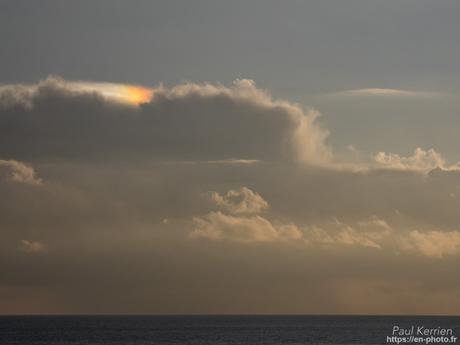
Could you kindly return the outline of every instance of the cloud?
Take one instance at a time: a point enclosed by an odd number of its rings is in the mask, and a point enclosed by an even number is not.
[[[204,238],[221,241],[226,240],[243,243],[269,242],[301,239],[303,236],[300,230],[293,224],[274,224],[264,217],[258,216],[247,216],[251,214],[256,214],[268,209],[269,205],[259,194],[246,187],[242,187],[237,190],[231,189],[222,195],[216,192],[210,192],[210,198],[217,206],[230,214],[225,214],[220,211],[216,212],[211,212],[202,217],[193,217],[193,231],[189,234],[193,238]]]
[[[440,258],[456,254],[460,248],[458,232],[447,231],[426,232],[410,230],[414,225],[413,221],[406,224],[401,221],[403,217],[421,217],[420,211],[425,207],[419,202],[427,196],[413,194],[413,201],[399,200],[401,206],[417,203],[415,211],[398,206],[399,209],[390,209],[386,206],[380,210],[393,219],[395,224],[391,226],[386,220],[375,215],[355,219],[349,222],[340,221],[333,215],[333,221],[324,221],[324,216],[315,221],[306,217],[304,221],[297,218],[298,222],[281,222],[270,217],[270,212],[266,218],[255,214],[268,210],[269,203],[258,194],[246,187],[232,189],[223,194],[215,192],[210,193],[211,200],[222,210],[215,212],[209,212],[205,216],[193,217],[193,229],[190,235],[193,238],[205,238],[217,241],[230,241],[242,243],[277,243],[295,240],[305,244],[305,251],[309,248],[344,248],[365,247],[381,250],[393,256],[399,253],[412,254]],[[439,184],[441,176],[430,174],[425,177],[406,172],[407,176],[420,178],[420,186],[412,186],[403,180],[397,182],[402,186],[416,190],[424,190],[433,198],[438,198],[430,190],[435,190],[443,195],[445,200],[451,202],[450,186],[453,181],[446,178],[455,172],[441,170],[442,178],[442,184],[447,183],[443,187]],[[397,191],[381,185],[376,196],[389,201],[382,190],[392,193]],[[428,199],[427,210],[422,212],[432,213],[435,208]],[[347,172],[352,176],[361,178],[368,173]],[[305,211],[291,200],[290,207]],[[354,196],[347,193],[347,203],[353,202]],[[374,178],[381,180],[386,175],[379,172]],[[343,216],[348,217],[356,211],[345,211]],[[292,196],[285,190],[287,201]],[[341,175],[345,172],[335,171],[334,174]],[[449,210],[443,217],[451,217]],[[426,225],[427,221],[426,217],[420,223]],[[401,176],[395,175],[395,181],[399,180]],[[395,194],[393,198],[399,198],[401,194]],[[367,203],[375,203],[372,197]],[[357,206],[359,211],[363,211],[362,206]],[[353,191],[362,188],[354,186]],[[306,200],[299,204],[309,204]],[[393,177],[389,171],[390,182]],[[325,190],[321,197],[329,192]],[[323,181],[323,187],[328,184]],[[339,204],[341,208],[346,204]],[[322,207],[320,212],[325,212]]]
[[[42,253],[46,251],[46,246],[40,242],[38,241],[20,240],[21,245],[20,249],[25,252],[30,253],[34,253],[34,254],[38,253]]]
[[[335,218],[332,224],[327,224],[328,231],[314,224],[306,227],[303,231],[293,223],[273,225],[271,221],[260,216],[239,216],[247,214],[257,214],[267,209],[269,205],[260,195],[246,187],[242,187],[238,190],[230,190],[223,195],[216,192],[211,192],[210,197],[214,203],[230,215],[225,214],[220,211],[209,213],[203,217],[194,217],[193,221],[194,225],[191,237],[202,237],[214,240],[228,240],[245,243],[262,242],[270,242],[289,239],[301,240],[312,245],[318,244],[360,246],[376,248],[381,248],[380,242],[389,236],[393,231],[387,222],[374,215],[364,220],[358,221],[354,227],[341,222]]]
[[[46,80],[34,85],[17,84],[13,85],[4,84],[0,86],[0,107],[7,108],[17,105],[21,105],[28,108],[32,108],[38,94],[48,87],[50,83],[58,84],[62,92],[67,93],[67,96],[72,95],[86,95],[90,94],[97,95],[109,101],[136,106],[147,102],[151,99],[154,89],[136,85],[122,84],[102,82],[82,81],[67,81],[58,76],[50,76]]]
[[[312,232],[312,242],[316,242],[320,244],[333,245],[347,245],[351,246],[356,245],[367,247],[380,248],[380,246],[377,241],[373,238],[372,234],[360,233],[351,227],[346,227],[339,232],[333,236],[329,235],[326,231],[320,228],[314,228]]]
[[[361,89],[357,89],[342,91],[333,94],[334,96],[345,97],[376,97],[399,98],[427,98],[436,97],[440,95],[440,93],[428,92],[414,91],[401,89],[383,88],[365,88]]]
[[[407,252],[414,253],[414,252],[428,257],[437,258],[444,258],[442,257],[457,255],[460,251],[460,231],[435,231],[421,232],[417,230],[411,230],[408,235],[400,239],[400,245],[401,249]]]
[[[257,193],[253,191],[246,187],[242,187],[237,190],[229,190],[226,194],[222,195],[216,192],[211,192],[210,195],[211,200],[218,206],[229,212],[233,214],[242,214],[259,213],[263,211],[269,207],[269,204]]]
[[[356,228],[340,223],[336,224],[342,228],[335,237],[338,242],[349,245],[358,245],[377,248],[381,248],[381,244],[379,242],[391,235],[392,230],[388,223],[381,219],[373,215],[370,219],[363,221],[358,221]]]
[[[34,185],[38,185],[42,183],[41,179],[36,177],[34,169],[30,166],[24,163],[13,160],[0,160],[0,178],[4,179],[9,182],[22,183]]]
[[[244,79],[236,81],[229,87],[218,84],[201,84],[185,83],[168,88],[163,86],[148,89],[149,93],[138,107],[127,106],[106,96],[115,87],[111,84],[72,82],[56,77],[51,77],[35,85],[5,85],[0,88],[0,157],[25,160],[38,159],[76,161],[103,160],[107,162],[122,158],[143,160],[148,159],[162,160],[231,162],[231,157],[237,157],[237,162],[270,161],[298,161],[314,164],[328,164],[333,156],[326,142],[329,132],[318,124],[319,113],[315,111],[305,111],[298,105],[285,101],[275,100],[266,92],[256,87],[253,81]],[[130,85],[120,85],[120,91],[130,98]]]
[[[245,244],[256,243],[286,242],[301,241],[308,247],[322,246],[326,249],[332,247],[365,247],[384,250],[394,255],[401,252],[408,254],[415,254],[433,258],[441,258],[458,254],[460,250],[460,231],[428,231],[424,232],[416,230],[395,229],[383,219],[373,215],[365,219],[357,220],[352,224],[342,222],[335,218],[333,222],[327,222],[322,224],[307,224],[301,227],[293,223],[285,224],[259,216],[247,216],[243,214],[259,213],[268,207],[268,203],[258,194],[245,187],[238,190],[230,190],[224,195],[215,192],[211,193],[211,198],[217,205],[231,214],[225,214],[220,211],[210,212],[203,217],[193,217],[193,231],[189,234],[191,238],[204,238],[215,241],[231,241]]]
[[[193,238],[204,238],[219,241],[226,240],[243,243],[271,242],[278,241],[297,240],[303,237],[301,232],[295,225],[291,224],[274,225],[268,220],[260,216],[242,217],[227,215],[220,212],[211,212],[202,217],[195,217],[193,220],[194,228],[190,235]]]
[[[349,246],[361,246],[385,250],[391,253],[395,254],[399,253],[412,254],[439,259],[459,254],[460,250],[460,231],[426,231],[398,229],[398,231],[389,226],[387,222],[375,216],[373,216],[367,220],[357,222],[354,226],[343,223],[336,220],[334,225],[327,230],[325,228],[314,225],[309,227],[304,233],[306,238],[309,243],[315,245],[319,244],[327,247],[344,245]]]
[[[201,160],[174,160],[162,161],[161,164],[176,165],[189,165],[208,164],[231,165],[248,165],[260,163],[262,161],[258,160],[241,159],[235,158],[228,158],[230,159],[214,160],[203,161]]]
[[[231,158],[229,159],[219,160],[215,160],[207,161],[207,163],[212,164],[253,164],[260,163],[260,160],[253,160],[243,159]]]
[[[360,221],[359,220],[355,226],[353,226],[340,222],[336,219],[332,226],[329,223],[329,232],[321,227],[314,225],[309,228],[306,236],[310,243],[315,243],[326,245],[344,245],[353,246],[355,245],[380,249],[381,247],[381,241],[391,235],[392,231],[391,227],[383,220],[375,216],[373,216],[366,220]]]
[[[10,306],[0,312],[95,312],[170,313],[255,311],[266,312],[353,312],[358,289],[363,304],[375,303],[375,312],[407,312],[414,305],[430,313],[437,309],[436,297],[449,290],[449,296],[458,295],[458,233],[460,198],[460,172],[446,162],[438,152],[420,149],[407,157],[383,152],[380,158],[361,162],[364,169],[339,169],[326,143],[327,131],[320,126],[316,115],[291,103],[276,100],[247,80],[240,80],[229,86],[187,83],[171,87],[152,88],[151,100],[134,106],[114,99],[92,85],[77,88],[60,79],[51,79],[32,86],[4,86],[0,92],[0,217],[0,293],[9,293]],[[309,309],[316,300],[328,301],[330,310],[318,301],[318,309]],[[446,311],[455,311],[458,306],[446,303]],[[25,251],[43,253],[47,255],[24,255]],[[273,302],[283,296],[283,308]],[[407,302],[415,292],[420,300]],[[396,308],[387,305],[399,297]],[[107,284],[113,287],[107,295]],[[20,305],[13,301],[28,301]]]
[[[140,105],[140,104],[149,102],[153,94],[154,89],[141,86],[111,83],[89,82],[66,82],[61,79],[61,82],[66,83],[66,88],[73,91],[85,93],[90,92],[95,92],[102,95],[106,98],[111,101],[119,102],[129,104],[136,106]]]
[[[434,169],[438,168],[446,170],[460,170],[460,165],[459,163],[452,165],[447,165],[445,161],[441,155],[433,149],[426,150],[426,151],[420,148],[415,148],[413,155],[405,157],[394,153],[379,152],[373,157],[375,162],[380,166],[391,169],[420,171],[424,172],[428,172]]]
[[[322,245],[327,247],[334,246],[361,246],[385,250],[391,253],[395,254],[399,253],[412,254],[439,259],[459,254],[460,250],[460,231],[426,231],[398,229],[398,231],[389,226],[387,222],[375,216],[371,216],[368,220],[359,221],[353,226],[335,220],[333,226],[322,227],[314,225],[309,227],[304,231],[305,237],[310,244],[315,245]]]
[[[11,304],[9,312],[168,312],[222,312],[222,295],[232,299],[223,306],[229,309],[280,312],[310,310],[311,301],[295,309],[308,293],[312,300],[321,299],[330,301],[330,312],[355,311],[352,304],[346,307],[329,296],[339,296],[348,301],[359,286],[362,304],[377,303],[383,294],[388,302],[394,300],[403,288],[411,297],[415,290],[420,298],[416,305],[426,311],[438,310],[432,293],[440,294],[447,289],[456,289],[459,283],[457,256],[444,254],[440,260],[416,250],[403,250],[400,244],[413,228],[424,234],[430,228],[447,233],[460,222],[458,211],[459,200],[450,196],[460,184],[460,173],[456,171],[435,171],[426,175],[404,170],[345,171],[294,164],[196,164],[176,166],[161,164],[129,165],[52,162],[39,163],[33,165],[46,182],[39,188],[25,188],[21,183],[0,183],[0,229],[2,236],[0,243],[0,289],[8,288],[9,295],[16,299],[27,298],[28,305]],[[259,214],[232,214],[222,208],[216,213],[203,193],[212,190],[224,197],[229,190],[239,191],[242,185],[247,187],[270,205]],[[22,239],[38,241],[49,249],[41,255],[26,255],[20,248]],[[402,298],[397,307],[377,307],[374,312],[412,310],[406,299]],[[323,230],[333,240],[328,245],[324,239],[314,240],[310,232],[315,226]],[[286,309],[281,310],[271,302],[281,295],[285,296]],[[257,294],[264,290],[263,301],[246,298],[248,290]],[[340,295],[345,281],[352,286],[347,293]],[[113,287],[109,295],[104,294],[108,283]],[[95,301],[94,290],[104,298]],[[325,312],[323,303],[316,310]],[[375,279],[384,283],[371,285]],[[389,226],[391,235],[384,236]],[[33,304],[45,300],[39,307]],[[127,278],[120,283],[120,276]]]

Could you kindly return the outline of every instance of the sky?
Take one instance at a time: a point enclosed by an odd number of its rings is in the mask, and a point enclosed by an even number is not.
[[[460,82],[458,78],[460,2],[452,0],[196,1],[0,1],[0,195],[0,314],[458,314],[460,310],[460,279],[457,274],[460,252],[460,157],[457,134],[460,129]]]

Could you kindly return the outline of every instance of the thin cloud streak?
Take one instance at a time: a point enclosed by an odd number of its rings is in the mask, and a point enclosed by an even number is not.
[[[363,88],[361,89],[355,89],[347,90],[329,94],[330,96],[341,97],[377,97],[400,98],[434,98],[439,97],[443,95],[443,93],[437,92],[433,92],[417,91],[401,89],[389,88]]]

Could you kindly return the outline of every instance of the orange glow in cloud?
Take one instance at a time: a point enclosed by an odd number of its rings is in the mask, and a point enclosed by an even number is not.
[[[145,87],[133,85],[109,83],[91,82],[77,82],[71,84],[74,89],[81,91],[94,91],[99,93],[105,97],[118,102],[134,105],[138,105],[144,103],[149,102],[153,94],[153,89]]]
[[[123,91],[121,92],[122,98],[126,99],[128,103],[134,104],[138,104],[145,103],[149,101],[152,95],[153,91],[150,89],[142,87],[136,86],[123,86]]]

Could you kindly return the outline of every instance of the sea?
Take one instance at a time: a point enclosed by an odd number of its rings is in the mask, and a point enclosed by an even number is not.
[[[408,329],[413,326],[417,327],[453,329],[453,335],[460,335],[460,317],[454,316],[353,316],[270,315],[195,316],[144,316],[126,316],[0,316],[0,345],[132,345],[156,344],[161,345],[241,345],[252,344],[256,345],[297,344],[397,344],[388,341],[395,326]],[[460,344],[457,340],[449,344]],[[434,341],[428,344],[442,343]]]

